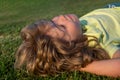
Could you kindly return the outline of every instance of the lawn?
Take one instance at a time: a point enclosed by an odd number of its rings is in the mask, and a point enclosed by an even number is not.
[[[21,42],[21,39],[19,35],[21,29],[26,25],[40,19],[50,19],[55,16],[62,14],[66,14],[71,13],[75,14],[79,17],[87,13],[88,12],[98,8],[102,8],[103,7],[107,4],[114,2],[120,2],[119,0],[0,0],[0,80],[120,80],[120,78],[114,78],[102,76],[99,76],[87,73],[81,72],[65,73],[58,76],[52,77],[49,76],[44,78],[42,77],[37,77],[28,75],[25,71],[18,71],[14,70],[14,62],[15,60],[14,55],[17,49]]]

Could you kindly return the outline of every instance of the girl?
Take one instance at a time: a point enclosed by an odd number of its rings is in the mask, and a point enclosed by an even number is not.
[[[120,76],[120,70],[119,72],[120,66],[120,30],[119,32],[120,26],[120,7],[116,7],[112,8],[108,8],[98,9],[91,12],[78,19],[78,18],[75,14],[62,15],[55,17],[51,20],[41,20],[27,26],[21,30],[21,36],[23,41],[16,53],[15,69],[16,68],[18,68],[25,67],[28,72],[32,74],[41,76],[50,75],[55,75],[60,73],[73,71],[76,70],[80,71],[84,71],[99,75],[103,75],[107,76],[118,77]]]

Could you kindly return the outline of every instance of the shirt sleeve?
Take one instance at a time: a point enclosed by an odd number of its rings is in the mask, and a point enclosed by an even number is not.
[[[107,52],[110,57],[111,58],[112,58],[115,52],[119,49],[120,49],[120,45],[119,45],[112,43],[110,45],[109,43],[106,47],[105,45],[104,48]]]

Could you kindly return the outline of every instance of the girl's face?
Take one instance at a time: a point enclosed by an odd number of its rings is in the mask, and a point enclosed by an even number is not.
[[[50,28],[48,32],[47,31],[47,35],[49,35],[54,38],[58,38],[63,39],[68,41],[72,40],[76,40],[81,34],[82,36],[82,29],[81,29],[79,20],[76,15],[72,14],[67,14],[69,15],[61,15],[53,18],[51,22],[50,23]]]

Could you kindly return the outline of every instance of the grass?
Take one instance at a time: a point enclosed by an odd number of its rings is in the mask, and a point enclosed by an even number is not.
[[[101,8],[107,4],[113,2],[113,0],[103,0],[105,1],[97,0],[75,0],[32,0],[34,1],[26,0],[0,0],[0,80],[120,80],[120,78],[114,78],[102,76],[99,76],[87,73],[81,72],[75,72],[67,74],[67,73],[54,77],[50,77],[50,76],[44,78],[42,77],[37,77],[28,75],[25,71],[18,71],[14,70],[14,60],[15,62],[14,54],[16,51],[21,42],[20,36],[19,35],[21,28],[23,28],[25,25],[35,21],[35,20],[42,19],[50,19],[55,16],[57,15],[64,14],[73,13],[80,17],[81,16],[92,10],[99,8]],[[118,2],[118,0],[114,0],[114,2]]]

